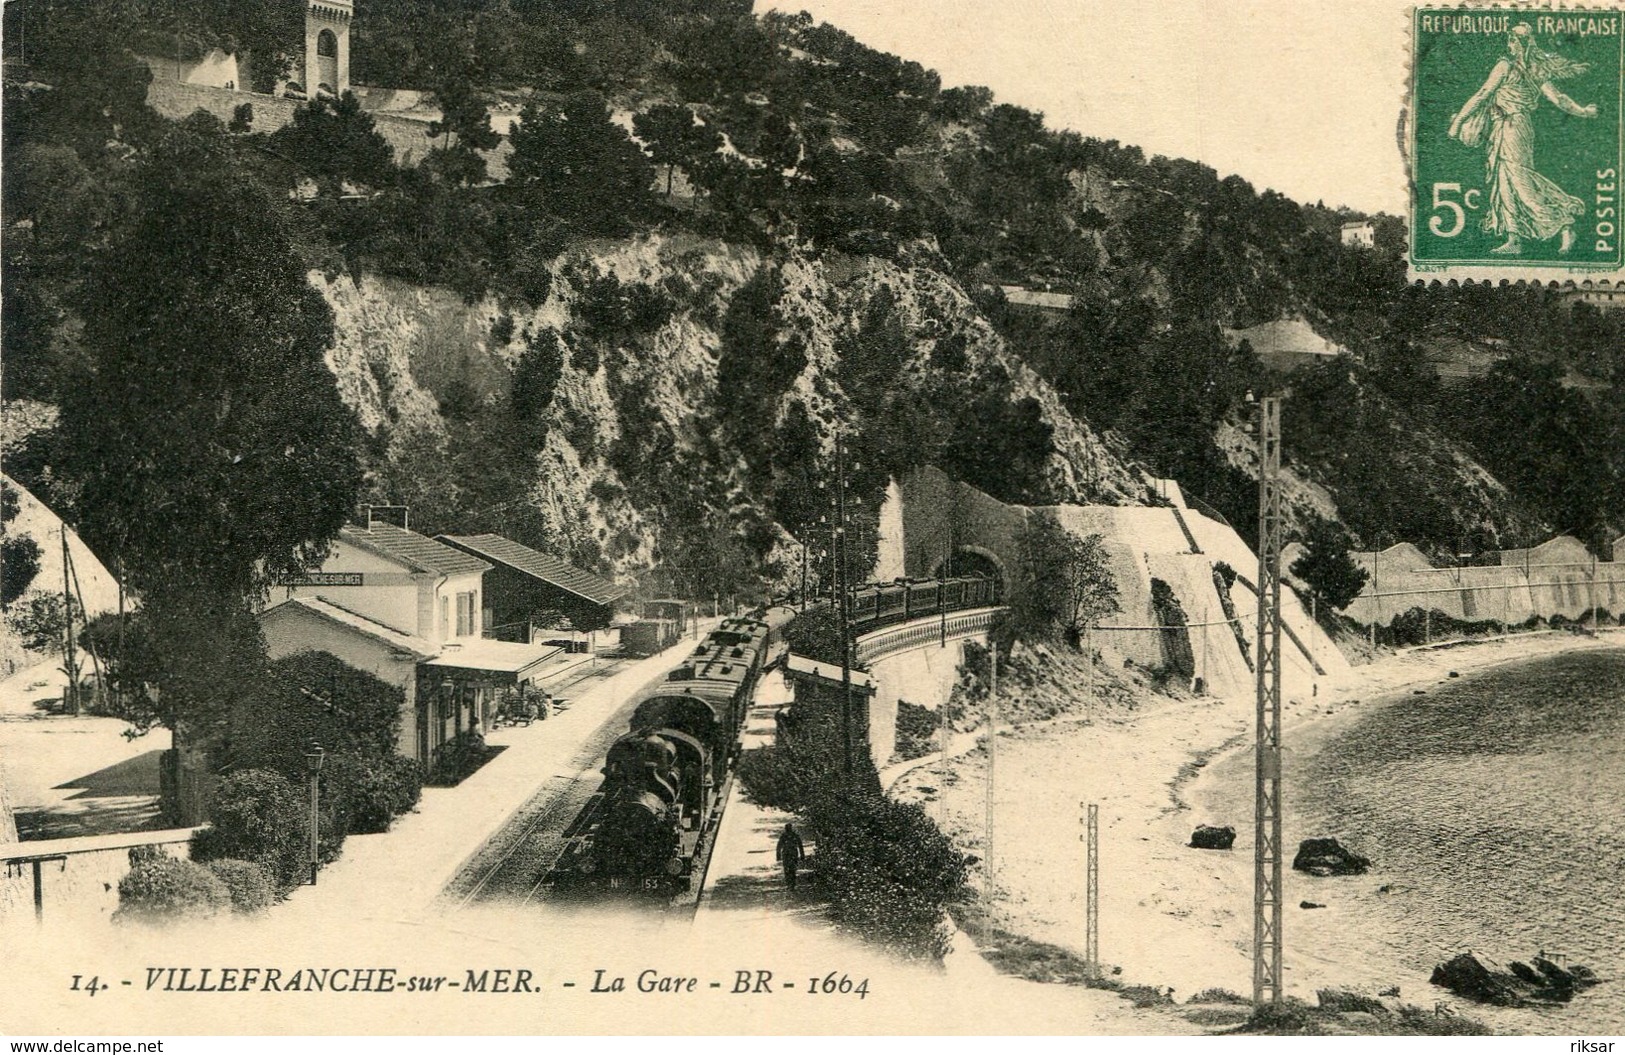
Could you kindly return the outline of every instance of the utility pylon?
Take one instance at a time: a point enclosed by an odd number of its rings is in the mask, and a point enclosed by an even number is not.
[[[1099,873],[1098,804],[1092,803],[1087,806],[1086,875],[1086,912],[1085,967],[1090,977],[1098,977],[1100,973],[1099,944]]]
[[[842,649],[841,672],[842,681],[841,716],[843,771],[849,778],[853,768],[852,717],[853,706],[851,674],[853,647],[850,635],[850,586],[848,579],[845,448],[842,434],[836,433],[836,459],[837,477],[836,510],[837,516],[833,548],[836,562],[835,573],[838,592],[838,632]]]
[[[1280,666],[1282,509],[1279,475],[1281,451],[1281,397],[1266,397],[1261,401],[1259,427],[1259,532],[1258,619],[1256,680],[1255,876],[1254,891],[1253,1004],[1279,1004],[1282,999],[1282,943],[1283,877],[1281,796],[1281,670]]]

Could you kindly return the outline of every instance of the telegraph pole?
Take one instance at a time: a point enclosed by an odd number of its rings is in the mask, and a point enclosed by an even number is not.
[[[851,728],[852,696],[851,674],[852,644],[849,633],[849,613],[850,591],[847,583],[845,450],[842,435],[836,432],[836,461],[837,473],[835,547],[835,573],[838,595],[838,628],[841,646],[842,684],[841,721],[843,757],[843,771],[849,778],[852,771],[853,757]]]
[[[1282,1003],[1282,919],[1283,903],[1281,785],[1280,561],[1282,545],[1282,507],[1279,474],[1281,460],[1280,397],[1265,397],[1260,404],[1259,439],[1260,467],[1259,490],[1258,660],[1256,667],[1255,879],[1254,888],[1253,1004]]]
[[[1098,804],[1090,803],[1087,808],[1086,877],[1086,912],[1085,967],[1090,977],[1098,977],[1100,973],[1099,944],[1099,847]]]

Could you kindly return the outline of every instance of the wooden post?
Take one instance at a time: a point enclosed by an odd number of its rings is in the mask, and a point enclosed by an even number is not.
[[[70,582],[70,555],[65,524],[60,527],[61,547],[63,566],[64,638],[64,671],[68,680],[66,702],[72,706],[76,715],[82,714],[82,703],[79,685],[79,673],[74,638],[74,602]]]

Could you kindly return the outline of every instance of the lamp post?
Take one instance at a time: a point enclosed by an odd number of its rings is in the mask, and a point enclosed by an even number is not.
[[[319,814],[318,810],[319,778],[325,759],[325,751],[318,742],[312,741],[304,756],[310,780],[309,833],[310,885],[316,885],[319,863]]]

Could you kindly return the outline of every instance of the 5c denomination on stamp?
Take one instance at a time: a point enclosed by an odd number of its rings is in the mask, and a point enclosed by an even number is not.
[[[1411,199],[1409,268],[1412,279],[1625,280],[1619,192],[1625,137],[1625,12],[1612,10],[1485,7],[1418,8],[1413,12],[1409,152]]]

